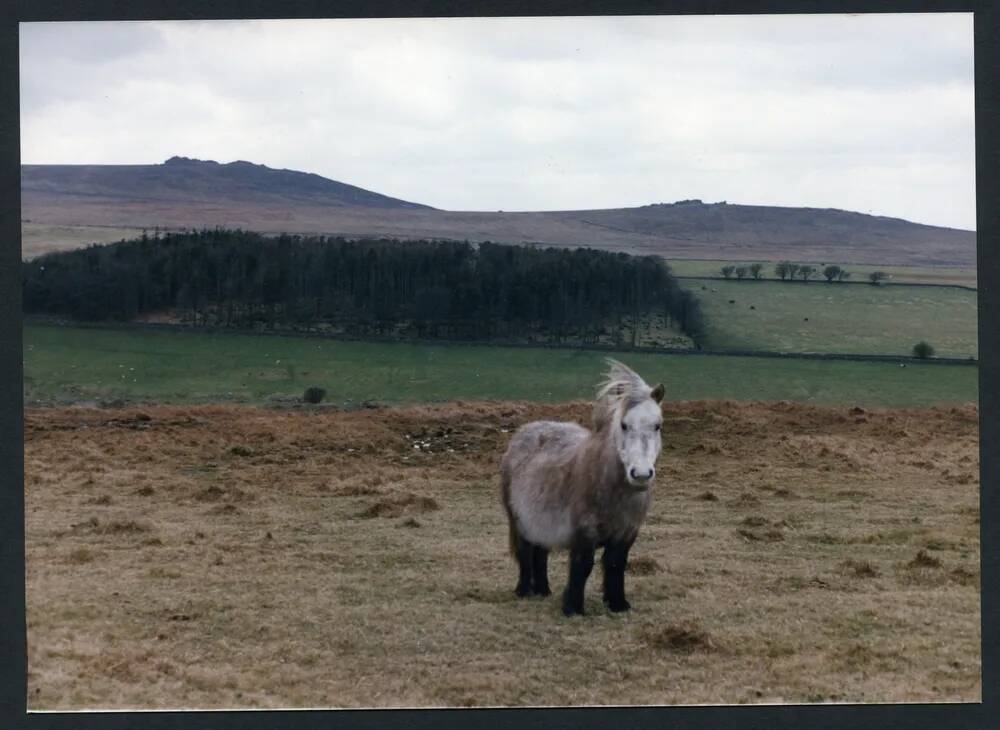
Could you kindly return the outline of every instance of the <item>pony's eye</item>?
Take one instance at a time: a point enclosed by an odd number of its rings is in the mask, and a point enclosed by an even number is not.
[[[621,423],[621,428],[623,431],[627,431],[628,429],[627,424],[624,422]]]
[[[656,424],[654,428],[655,431],[660,431],[661,429],[661,424]]]

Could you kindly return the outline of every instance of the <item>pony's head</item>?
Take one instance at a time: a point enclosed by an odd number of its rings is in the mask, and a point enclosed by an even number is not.
[[[651,486],[655,472],[655,463],[661,449],[661,434],[662,416],[660,404],[664,396],[664,385],[651,387],[635,372],[620,362],[608,358],[609,372],[599,388],[594,413],[594,425],[598,432],[604,431],[613,442],[623,468],[625,478],[629,485],[637,489],[645,489]]]

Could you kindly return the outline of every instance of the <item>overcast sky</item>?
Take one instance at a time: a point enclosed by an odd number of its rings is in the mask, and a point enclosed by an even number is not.
[[[973,30],[972,14],[883,15],[163,22],[37,23],[21,24],[21,151],[23,163],[150,164],[177,155],[228,162],[238,159],[315,173],[390,195],[450,210],[543,210],[624,207],[689,198],[751,204],[833,207],[969,229],[975,227]]]

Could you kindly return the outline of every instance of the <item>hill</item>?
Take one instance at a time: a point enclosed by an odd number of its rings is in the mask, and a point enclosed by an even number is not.
[[[46,242],[43,231],[55,226],[79,228],[80,242],[113,240],[97,228],[164,228],[237,227],[268,233],[316,233],[354,237],[431,238],[593,248],[682,259],[781,260],[886,265],[975,267],[976,232],[924,225],[898,219],[833,209],[758,206],[690,201],[617,209],[529,212],[465,212],[445,211],[397,199],[308,173],[274,169],[246,162],[220,163],[175,157],[162,164],[117,166],[25,165],[22,169],[22,217],[25,221],[26,257],[37,254]]]
[[[426,206],[396,199],[309,173],[283,169],[279,170],[245,161],[237,161],[225,164],[176,156],[159,165],[22,165],[22,194],[30,201],[58,198],[102,199],[149,203],[189,203],[193,202],[310,205],[388,209],[430,209]]]

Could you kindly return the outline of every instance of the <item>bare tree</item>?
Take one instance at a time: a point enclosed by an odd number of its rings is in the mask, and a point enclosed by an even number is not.
[[[832,283],[839,275],[841,271],[841,267],[834,265],[829,265],[824,268],[822,273],[829,283]]]
[[[738,266],[734,269],[738,280],[743,280],[748,275],[749,271],[748,266]]]
[[[720,270],[723,276],[727,279],[731,278],[736,267],[733,265],[725,265]]]
[[[813,276],[816,274],[817,270],[815,267],[808,265],[803,265],[798,268],[798,275],[802,277],[803,281],[806,282]]]
[[[749,267],[752,277],[756,280],[760,279],[763,268],[763,264],[758,263],[754,263]]]
[[[872,285],[878,286],[880,282],[888,278],[886,273],[882,271],[874,271],[869,274],[869,279]]]

